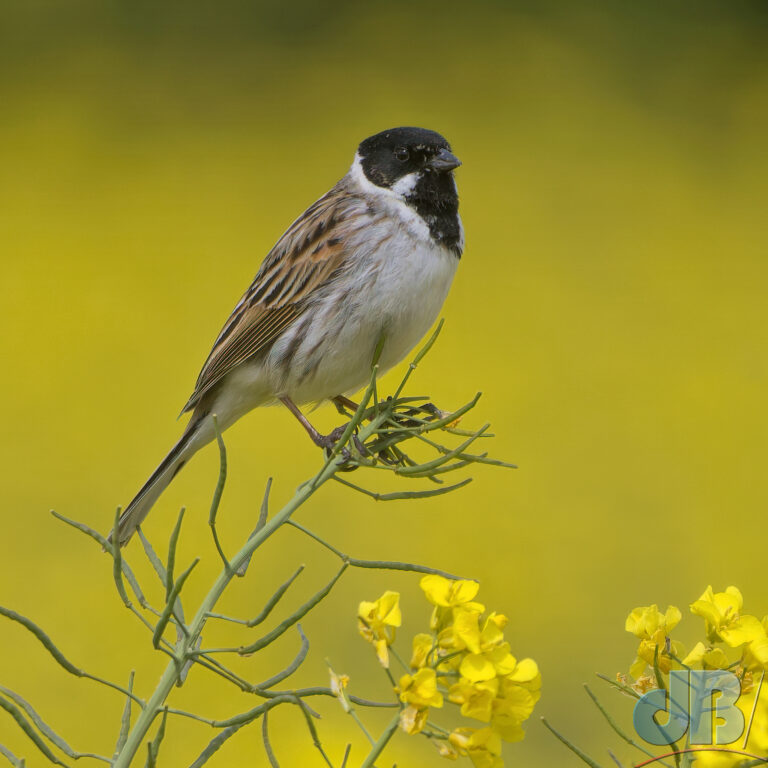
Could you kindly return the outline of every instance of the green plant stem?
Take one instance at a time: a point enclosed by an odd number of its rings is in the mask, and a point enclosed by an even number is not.
[[[375,745],[375,741],[367,729],[365,725],[357,714],[354,707],[350,706],[348,710],[348,713],[358,726],[372,746]]]
[[[154,691],[130,732],[123,748],[113,764],[113,768],[128,768],[144,740],[155,717],[163,710],[163,705],[178,679],[180,662],[185,662],[195,649],[195,644],[218,601],[239,568],[251,558],[252,554],[286,522],[296,510],[336,472],[344,459],[334,458],[326,463],[314,480],[300,486],[292,499],[246,542],[239,552],[230,559],[229,566],[224,568],[203,600],[189,626],[189,636],[180,638],[175,648],[175,657],[167,666]],[[361,430],[361,440],[370,437],[380,425],[381,419],[375,419],[372,423]]]
[[[542,724],[561,742],[591,768],[601,768],[601,766],[597,763],[574,744],[550,725],[546,719],[542,716],[541,720]]]
[[[409,665],[407,665],[394,648],[394,644],[389,646],[389,651],[392,655],[395,658],[406,673],[411,673],[411,669]]]
[[[384,749],[391,739],[395,732],[398,726],[400,718],[399,711],[392,719],[378,740],[373,746],[367,757],[361,765],[361,768],[372,768],[376,759],[380,756]]]

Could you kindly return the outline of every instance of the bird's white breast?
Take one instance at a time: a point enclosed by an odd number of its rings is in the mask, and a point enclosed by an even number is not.
[[[306,337],[300,346],[283,387],[288,395],[298,403],[311,402],[358,390],[369,381],[371,363],[377,343],[384,334],[384,345],[379,363],[381,373],[401,361],[434,323],[448,293],[458,261],[454,254],[430,241],[415,237],[408,229],[386,219],[380,223],[370,225],[361,232],[361,241],[352,261],[353,265],[345,280],[341,280],[318,308],[317,317],[306,329]],[[275,346],[275,354],[279,356],[281,344],[290,344],[290,338]],[[297,333],[302,331],[301,323],[297,323]]]

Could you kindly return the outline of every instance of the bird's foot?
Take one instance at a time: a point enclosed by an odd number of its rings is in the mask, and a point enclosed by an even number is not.
[[[344,424],[335,429],[327,435],[319,435],[315,441],[319,446],[323,448],[326,458],[330,458],[337,444],[346,430],[348,425]],[[358,468],[356,464],[348,465],[354,458],[348,446],[344,446],[339,453],[345,464],[340,468],[348,471]],[[350,439],[360,456],[369,456],[370,453],[354,431]]]

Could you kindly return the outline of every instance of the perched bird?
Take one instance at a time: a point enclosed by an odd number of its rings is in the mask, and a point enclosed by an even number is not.
[[[461,164],[444,138],[436,132],[416,127],[397,127],[363,140],[346,175],[292,224],[268,254],[216,340],[183,412],[193,412],[182,436],[124,511],[114,535],[122,547],[131,537],[167,485],[196,452],[215,438],[214,414],[222,431],[255,407],[282,402],[297,417],[317,445],[329,447],[333,437],[318,434],[297,406],[332,399],[340,402],[367,383],[376,346],[384,338],[379,360],[380,371],[387,370],[405,357],[435,321],[450,287],[465,243],[453,170]]]

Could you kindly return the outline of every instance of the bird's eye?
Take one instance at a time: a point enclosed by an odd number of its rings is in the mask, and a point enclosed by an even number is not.
[[[408,149],[404,147],[397,147],[394,151],[394,156],[398,161],[403,163],[408,161],[410,155]]]

